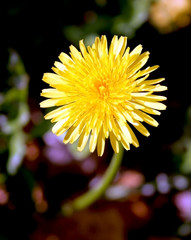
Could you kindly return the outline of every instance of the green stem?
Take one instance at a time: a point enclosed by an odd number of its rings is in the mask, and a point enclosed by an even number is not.
[[[69,215],[73,213],[75,211],[81,210],[91,205],[92,204],[103,195],[110,184],[116,175],[121,164],[122,159],[124,150],[122,146],[120,145],[119,153],[115,153],[112,158],[111,162],[105,173],[103,177],[97,185],[97,186],[89,190],[89,191],[73,200],[72,202],[64,204],[62,207],[62,213],[65,215]]]

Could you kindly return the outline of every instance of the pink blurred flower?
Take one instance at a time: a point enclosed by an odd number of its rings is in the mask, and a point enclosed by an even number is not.
[[[179,211],[180,216],[185,220],[190,221],[191,219],[191,191],[186,191],[178,193],[177,193],[174,198],[174,202]]]

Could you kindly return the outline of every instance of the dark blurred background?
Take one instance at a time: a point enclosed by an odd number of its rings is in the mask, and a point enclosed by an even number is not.
[[[0,187],[0,240],[18,239],[41,240],[170,240],[191,239],[191,117],[190,82],[191,0],[94,0],[76,1],[72,0],[54,1],[4,1],[0,9],[1,30],[0,45]],[[112,150],[108,142],[103,158],[99,158],[94,154],[89,154],[87,149],[81,153],[77,153],[75,145],[63,145],[62,140],[51,133],[51,124],[42,117],[47,111],[39,108],[39,102],[43,100],[40,96],[41,89],[48,87],[41,80],[44,72],[50,72],[54,62],[62,51],[68,53],[70,44],[77,46],[80,39],[84,39],[86,44],[91,44],[96,36],[107,35],[109,43],[114,34],[128,36],[128,44],[132,50],[138,43],[143,45],[144,51],[149,51],[151,54],[147,65],[160,65],[159,69],[151,75],[151,78],[165,77],[168,91],[163,94],[169,99],[165,102],[167,109],[157,119],[160,124],[157,128],[147,126],[151,134],[150,138],[145,138],[136,132],[141,146],[137,149],[131,146],[131,150],[125,153],[121,168],[113,183],[106,192],[103,198],[87,209],[68,217],[62,216],[61,207],[63,203],[82,193],[96,184],[106,169],[112,156]]]

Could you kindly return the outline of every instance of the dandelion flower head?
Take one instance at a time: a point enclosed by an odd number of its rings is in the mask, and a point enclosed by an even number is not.
[[[142,46],[138,45],[132,52],[127,45],[127,38],[114,36],[109,47],[106,36],[96,37],[94,44],[86,48],[82,40],[79,42],[80,52],[74,46],[70,45],[70,56],[62,52],[59,56],[61,62],[55,61],[53,69],[54,73],[45,73],[42,80],[49,84],[50,88],[42,90],[41,96],[48,98],[39,104],[44,108],[57,106],[57,108],[45,115],[45,119],[51,119],[55,124],[52,130],[57,136],[66,133],[64,139],[64,143],[73,143],[78,139],[78,150],[82,151],[88,142],[90,153],[96,149],[99,156],[103,155],[105,147],[105,140],[109,138],[113,149],[116,153],[119,152],[119,141],[127,151],[130,149],[130,143],[136,147],[140,146],[132,128],[133,127],[145,136],[149,136],[148,130],[143,126],[142,121],[156,127],[159,123],[150,115],[160,115],[160,110],[164,110],[166,107],[162,102],[167,98],[153,93],[164,91],[168,87],[158,84],[164,80],[163,78],[148,80],[149,74],[158,68],[158,65],[141,69],[146,63],[149,57],[149,52],[142,53]]]

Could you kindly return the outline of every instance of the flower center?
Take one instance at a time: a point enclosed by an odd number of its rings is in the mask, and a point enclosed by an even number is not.
[[[104,97],[107,93],[107,88],[106,87],[102,85],[102,86],[99,87],[99,92],[101,97]]]
[[[100,98],[105,99],[105,96],[106,98],[109,94],[108,84],[105,82],[100,82],[98,83],[99,82],[95,83],[95,86],[98,92]]]

